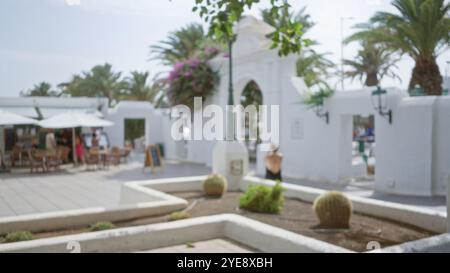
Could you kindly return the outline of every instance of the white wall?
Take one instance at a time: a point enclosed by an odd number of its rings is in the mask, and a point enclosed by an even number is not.
[[[292,55],[284,58],[279,58],[275,50],[269,50],[267,40],[261,32],[270,30],[252,17],[243,19],[238,27],[238,37],[234,47],[234,73],[235,103],[239,102],[242,91],[248,82],[255,81],[259,86],[263,95],[263,105],[280,105],[280,148],[284,155],[283,172],[286,177],[306,178],[336,183],[345,183],[354,175],[355,171],[352,165],[352,132],[353,116],[358,115],[368,116],[375,115],[376,153],[375,187],[377,191],[389,193],[425,196],[446,194],[446,182],[450,172],[450,97],[422,97],[410,98],[406,92],[393,88],[388,88],[387,107],[393,111],[393,125],[376,112],[372,104],[372,88],[337,93],[325,102],[325,109],[330,115],[329,125],[300,103],[301,99],[290,80],[295,74],[295,64],[297,57]],[[210,102],[226,107],[228,92],[228,69],[227,60],[220,56],[211,61],[211,65],[220,72],[221,81],[216,94]],[[210,164],[214,142],[193,141],[188,143],[188,160]],[[260,151],[257,154],[257,170],[259,175],[264,175],[265,169],[263,161],[265,153]]]
[[[439,195],[446,196],[447,183],[450,170],[450,141],[450,124],[449,120],[450,102],[450,97],[420,97],[410,98],[402,98],[394,112],[394,126],[387,128],[377,138],[377,150],[381,144],[384,150],[377,152],[376,190],[384,192],[413,195],[426,196]]]
[[[435,118],[433,134],[433,152],[434,150],[433,159],[433,179],[434,181],[432,190],[433,194],[443,195],[448,185],[450,173],[450,97],[439,97],[436,103]]]
[[[115,108],[109,110],[105,118],[115,123],[114,127],[104,128],[108,135],[112,146],[124,147],[125,139],[124,123],[126,119],[145,119],[145,140],[147,145],[149,144],[160,143],[164,141],[164,128],[162,124],[163,115],[156,110],[154,108],[149,102],[128,102],[124,101],[119,103]]]

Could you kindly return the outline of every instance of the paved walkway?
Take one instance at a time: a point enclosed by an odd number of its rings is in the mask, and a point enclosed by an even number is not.
[[[145,251],[142,253],[254,253],[255,251],[250,248],[226,239],[216,239],[212,240],[204,241],[199,242],[162,248]]]
[[[30,174],[25,169],[22,173],[0,174],[0,217],[4,217],[48,212],[86,208],[99,206],[108,208],[117,207],[120,197],[121,183],[132,181],[176,177],[206,175],[211,172],[210,168],[200,164],[171,161],[166,162],[164,170],[151,175],[150,169],[143,171],[142,164],[143,160],[142,156],[134,156],[130,163],[116,167],[112,167],[108,170],[96,171],[87,171],[83,168],[75,169],[71,167],[67,167],[57,173],[51,174]],[[347,186],[339,186],[298,179],[291,179],[287,178],[284,182],[330,190],[339,190],[350,194],[426,208],[446,212],[446,203],[445,198],[436,197],[432,198],[409,197],[378,194],[372,190],[373,182],[369,181],[355,182]]]
[[[118,167],[112,167],[108,170],[94,171],[87,171],[83,168],[74,168],[67,166],[57,173],[37,174],[31,174],[26,170],[9,174],[0,174],[0,217],[4,217],[39,213],[95,207],[99,206],[109,208],[117,207],[120,199],[121,184],[124,182],[162,178],[205,175],[210,174],[210,169],[200,164],[184,163],[173,161],[168,161],[163,171],[152,174],[150,170],[143,170],[142,164],[143,160],[138,158],[129,163]]]

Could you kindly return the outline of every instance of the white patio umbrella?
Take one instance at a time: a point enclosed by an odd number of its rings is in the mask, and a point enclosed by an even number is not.
[[[41,121],[39,125],[44,128],[55,129],[60,129],[82,127],[110,127],[114,125],[114,123],[97,117],[93,114],[87,114],[79,112],[73,112],[69,111],[49,118]]]
[[[4,126],[15,125],[34,125],[38,123],[37,120],[36,120],[18,115],[14,113],[2,110],[0,110],[0,127]],[[0,169],[4,168],[4,164],[3,159],[4,154],[1,144],[0,149]]]
[[[39,122],[39,125],[44,128],[53,129],[61,129],[72,128],[73,160],[76,161],[75,150],[75,128],[80,127],[89,127],[93,128],[104,127],[110,127],[114,125],[114,123],[100,118],[92,114],[87,114],[79,112],[73,112],[70,111],[54,116]]]
[[[33,119],[21,116],[8,111],[0,110],[0,126],[15,125],[34,125],[38,123],[38,121]]]

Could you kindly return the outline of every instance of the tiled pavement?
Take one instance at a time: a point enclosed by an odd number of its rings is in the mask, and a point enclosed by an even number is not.
[[[117,206],[120,198],[121,183],[130,181],[172,177],[204,175],[209,173],[210,169],[202,165],[190,163],[168,162],[162,172],[151,174],[150,170],[143,171],[141,160],[137,160],[118,167],[112,167],[108,170],[94,171],[87,171],[83,168],[74,168],[67,166],[57,173],[49,174],[31,174],[26,170],[9,174],[0,174],[0,217],[4,217],[29,214],[86,208],[99,206],[108,208]]]
[[[251,253],[255,252],[255,251],[247,247],[225,239],[216,239],[212,240],[197,242],[189,244],[168,247],[150,250],[151,251],[143,251],[146,253],[213,253]]]
[[[87,171],[83,168],[75,169],[68,166],[58,173],[50,174],[30,174],[26,170],[20,173],[4,174],[0,173],[0,217],[4,217],[47,212],[85,208],[100,206],[105,207],[115,207],[119,203],[121,183],[129,181],[188,176],[207,175],[211,170],[206,166],[199,164],[171,161],[166,162],[164,170],[153,174],[148,169],[144,172],[142,166],[143,158],[137,156],[128,164],[117,167],[112,167],[108,170],[96,171]],[[285,182],[301,185],[332,190],[339,190],[350,194],[409,205],[413,205],[438,211],[446,212],[446,202],[444,197],[427,198],[386,195],[374,193],[372,189],[373,183],[369,182],[356,182],[346,186],[339,186],[298,179],[292,179],[286,178]]]

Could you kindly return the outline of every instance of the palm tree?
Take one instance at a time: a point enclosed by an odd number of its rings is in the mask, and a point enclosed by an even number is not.
[[[388,48],[410,56],[415,62],[409,87],[411,90],[414,86],[419,85],[425,90],[428,95],[441,95],[443,79],[436,61],[437,56],[450,45],[450,20],[449,15],[450,7],[450,3],[445,3],[444,0],[395,0],[391,3],[398,10],[398,14],[383,12],[379,12],[370,20],[370,24],[375,28],[363,30],[353,35],[351,39],[355,40],[368,39],[378,43],[382,43]]]
[[[303,7],[298,13],[289,12],[287,16],[281,16],[278,18],[274,18],[271,13],[269,9],[265,9],[261,10],[261,16],[264,22],[275,28],[280,28],[286,25],[288,21],[293,21],[301,23],[303,27],[302,30],[304,33],[308,32],[311,28],[315,26],[315,23],[311,21],[311,17],[310,15],[306,13],[306,7]]]
[[[203,53],[202,51],[206,48],[211,47],[211,48],[216,46],[208,37],[202,25],[197,23],[193,23],[176,31],[170,33],[167,40],[161,41],[156,45],[151,46],[151,54],[153,55],[152,59],[161,60],[164,65],[173,65],[178,62],[187,60]]]
[[[313,50],[309,49],[304,52],[301,58],[297,59],[297,76],[302,77],[308,87],[316,86],[326,88],[324,87],[329,87],[326,80],[325,80],[329,74],[329,69],[331,69],[335,66],[334,63],[326,58],[327,53],[318,53]]]
[[[149,78],[150,74],[148,72],[144,72],[132,71],[131,76],[127,78],[128,86],[124,95],[123,93],[123,98],[128,100],[141,101],[148,101],[154,104],[157,102],[157,98],[159,94],[158,84],[155,84],[158,80],[156,77],[153,79],[154,85],[149,85]]]
[[[128,83],[127,92],[126,91],[125,96],[128,100],[143,101],[150,101],[151,99],[151,88],[148,84],[149,73],[148,72],[144,72],[132,71],[131,76],[126,79]]]
[[[23,96],[30,97],[56,97],[60,95],[59,93],[53,90],[51,90],[52,88],[51,84],[46,82],[42,82],[40,83],[35,85],[32,89],[25,92],[21,92],[22,97]]]
[[[83,85],[84,79],[81,75],[75,74],[69,82],[65,82],[58,85],[58,87],[61,91],[62,94],[68,95],[72,97],[92,97],[96,95],[94,94],[89,94],[87,90],[83,88]]]
[[[365,86],[378,86],[380,81],[386,76],[396,79],[400,79],[393,69],[397,68],[396,63],[400,60],[397,58],[392,58],[392,52],[388,50],[385,46],[368,42],[362,42],[362,46],[354,60],[344,60],[344,65],[351,67],[351,70],[345,72],[345,76],[352,79],[358,78],[363,82]]]
[[[310,87],[316,86],[329,87],[325,80],[329,74],[328,70],[334,67],[334,63],[326,58],[327,53],[318,53],[310,47],[303,50],[301,57],[297,60],[297,76],[303,77],[307,86]],[[284,16],[280,16],[279,18],[274,18],[268,9],[261,10],[261,15],[264,21],[265,22],[275,28],[282,28],[289,20],[299,22],[303,27],[302,29],[305,34],[315,26],[315,22],[312,21],[310,15],[306,13],[306,6],[296,13],[290,13]],[[310,41],[310,46],[318,45],[318,41]]]
[[[121,72],[114,72],[110,64],[107,63],[103,65],[98,65],[92,68],[91,71],[83,73],[83,79],[80,84],[80,88],[85,90],[85,92],[91,96],[100,96],[108,98],[110,106],[115,99],[120,97],[122,91],[127,88],[127,83],[121,79]]]

